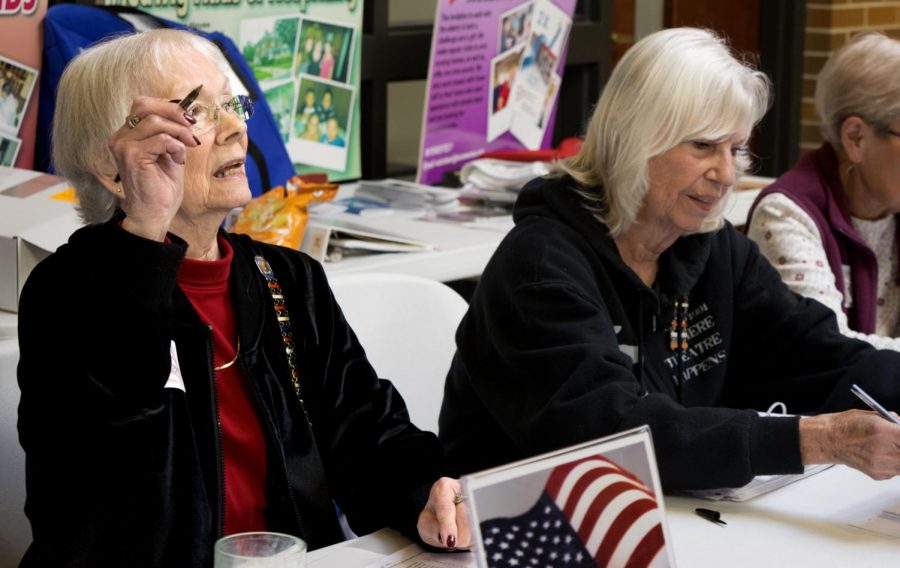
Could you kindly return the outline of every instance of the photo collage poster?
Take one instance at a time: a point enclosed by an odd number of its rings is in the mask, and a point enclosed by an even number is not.
[[[34,147],[34,136],[37,118],[37,91],[41,54],[41,22],[48,6],[41,0],[22,0],[17,2],[10,2],[0,14],[0,167],[15,167],[31,169],[33,165]]]
[[[550,146],[558,96],[575,5],[575,0],[496,0],[489,2],[474,0],[439,0],[434,29],[418,175],[420,183],[440,183],[445,172],[458,169],[461,165],[487,151],[517,149],[536,150]]]
[[[361,177],[359,97],[363,0],[306,0],[299,4],[254,3],[247,0],[247,4],[213,5],[196,4],[181,18],[174,8],[155,8],[148,10],[157,15],[206,31],[220,31],[233,39],[252,69],[276,121],[297,173],[326,172],[333,182]]]

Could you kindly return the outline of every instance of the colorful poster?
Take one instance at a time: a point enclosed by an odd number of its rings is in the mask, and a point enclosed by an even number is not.
[[[361,173],[359,122],[359,96],[363,0],[305,0],[290,2],[271,0],[237,0],[213,4],[202,0],[174,0],[154,3],[153,7],[142,8],[159,16],[206,31],[220,31],[233,39],[252,68],[279,127],[285,145],[298,173],[327,172],[330,180],[337,181],[360,178]]]
[[[42,55],[41,24],[48,5],[44,0],[6,0],[0,8],[0,166],[13,166],[24,169],[32,169],[34,156],[34,138],[37,121],[38,79]]]
[[[546,148],[550,146],[558,95],[576,0],[439,0],[435,21],[418,168],[418,182],[429,184],[440,183],[446,173],[489,150]]]

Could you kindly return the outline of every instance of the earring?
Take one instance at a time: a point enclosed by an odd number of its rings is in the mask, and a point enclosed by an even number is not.
[[[116,193],[122,193],[122,187],[121,178],[119,174],[117,173],[114,179],[114,183],[116,184],[116,190],[115,188]]]
[[[853,174],[855,170],[855,165],[856,164],[852,163],[848,166],[847,173],[848,177],[853,175]]]

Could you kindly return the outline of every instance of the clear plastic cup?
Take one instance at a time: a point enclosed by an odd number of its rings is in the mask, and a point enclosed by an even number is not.
[[[305,542],[300,538],[286,534],[267,532],[235,533],[220,539],[215,543],[214,552],[214,568],[301,568],[305,566],[307,547]]]

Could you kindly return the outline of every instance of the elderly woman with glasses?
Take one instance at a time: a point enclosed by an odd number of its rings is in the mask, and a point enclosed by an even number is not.
[[[862,406],[849,391],[854,382],[890,408],[900,407],[900,356],[839,335],[832,312],[789,291],[755,245],[722,218],[728,195],[748,163],[747,148],[752,128],[768,108],[769,86],[766,77],[733,57],[724,42],[708,31],[680,27],[651,34],[632,46],[614,69],[594,111],[580,153],[558,164],[556,171],[523,187],[514,210],[515,223],[484,271],[457,334],[458,349],[448,376],[440,419],[440,436],[454,465],[473,471],[647,424],[651,429],[663,485],[669,490],[741,486],[757,475],[799,473],[807,463],[844,463],[879,479],[900,473],[900,427],[874,413],[848,409]],[[790,418],[759,415],[777,401],[786,405]]]
[[[389,525],[418,534],[425,543],[450,548],[469,544],[458,482],[441,476],[444,458],[436,437],[411,425],[403,400],[388,381],[379,380],[334,299],[321,266],[300,252],[267,245],[219,229],[226,214],[251,198],[244,171],[250,99],[233,93],[226,74],[228,65],[214,44],[185,31],[157,30],[115,39],[82,52],[68,67],[59,86],[53,138],[55,167],[75,186],[86,226],[34,270],[22,293],[19,318],[21,403],[18,428],[27,459],[27,512],[34,537],[23,566],[210,566],[215,539],[225,534],[264,530],[298,535],[313,549],[342,540],[335,503],[359,534]]]
[[[873,33],[859,36],[833,54],[817,77],[815,102],[825,140],[820,148],[804,155],[795,166],[759,195],[750,216],[748,233],[793,291],[823,303],[835,313],[842,333],[883,349],[900,350],[900,266],[898,260],[900,189],[900,40]]]

